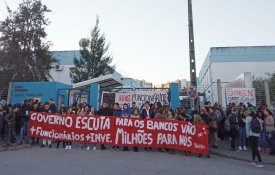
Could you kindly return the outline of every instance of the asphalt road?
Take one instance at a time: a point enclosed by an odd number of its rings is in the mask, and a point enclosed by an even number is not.
[[[199,158],[192,156],[187,156],[179,153],[173,154],[154,152],[126,152],[110,150],[100,151],[102,150],[92,151],[81,150],[77,148],[73,148],[72,150],[41,148],[37,147],[34,147],[11,151],[0,152],[0,175],[35,175],[39,174],[46,175],[99,175],[152,175],[175,175],[179,174],[208,175],[242,175],[246,174],[253,175],[257,175],[261,174],[268,175],[274,175],[275,167],[265,165],[265,168],[257,168],[249,163],[213,156],[209,159],[205,157]]]

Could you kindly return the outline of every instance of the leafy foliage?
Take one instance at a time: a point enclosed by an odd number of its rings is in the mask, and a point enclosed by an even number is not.
[[[80,52],[81,56],[79,59],[75,58],[74,59],[74,64],[76,69],[73,78],[73,82],[75,83],[79,82],[98,77],[104,75],[108,74],[113,73],[115,69],[115,68],[114,64],[113,66],[110,65],[112,61],[112,56],[108,53],[109,45],[110,44],[106,43],[105,35],[100,33],[99,23],[99,19],[97,16],[96,24],[92,30],[91,32],[91,36],[88,40],[88,38],[80,40],[80,45],[81,49]]]
[[[0,23],[0,63],[1,61],[0,70],[0,85],[7,85],[11,81],[47,81],[50,76],[49,71],[51,68],[52,63],[56,61],[52,56],[49,50],[51,43],[47,41],[44,41],[47,35],[45,29],[49,24],[49,20],[45,17],[46,13],[50,12],[46,5],[43,5],[40,0],[24,0],[19,6],[17,10],[13,11],[7,6],[8,15],[4,21]]]

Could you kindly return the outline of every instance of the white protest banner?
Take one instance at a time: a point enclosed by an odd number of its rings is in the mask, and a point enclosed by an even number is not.
[[[132,102],[136,102],[137,106],[140,107],[147,101],[149,101],[150,104],[152,104],[156,102],[160,102],[163,105],[167,105],[169,104],[168,97],[168,91],[166,90],[162,90],[164,91],[132,91]]]
[[[254,106],[256,106],[256,102],[255,89],[253,88],[226,88],[226,100],[227,104],[231,102],[235,103],[237,105],[241,103],[244,103],[246,106],[248,102]]]
[[[168,97],[168,92],[167,90],[164,90],[160,91],[134,91],[122,93],[107,92],[103,92],[102,97],[102,103],[104,102],[109,103],[113,103],[108,105],[111,105],[117,102],[121,107],[125,103],[131,106],[132,102],[136,102],[137,107],[141,108],[140,107],[147,101],[151,104],[156,103],[154,102],[159,102],[163,105],[167,105],[169,104]]]
[[[129,105],[127,106],[131,106],[132,100],[132,94],[130,93],[116,93],[115,98],[115,102],[119,104],[120,104],[120,105],[122,108],[123,104],[125,104],[125,103]]]

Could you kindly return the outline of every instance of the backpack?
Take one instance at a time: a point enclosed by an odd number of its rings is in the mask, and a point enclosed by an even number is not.
[[[250,127],[252,132],[257,133],[261,133],[262,129],[261,124],[257,117],[252,117],[251,124],[251,126]]]

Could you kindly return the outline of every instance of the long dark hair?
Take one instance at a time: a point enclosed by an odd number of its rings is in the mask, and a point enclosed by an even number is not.
[[[255,111],[251,111],[250,116],[253,118],[257,118],[257,115]]]

